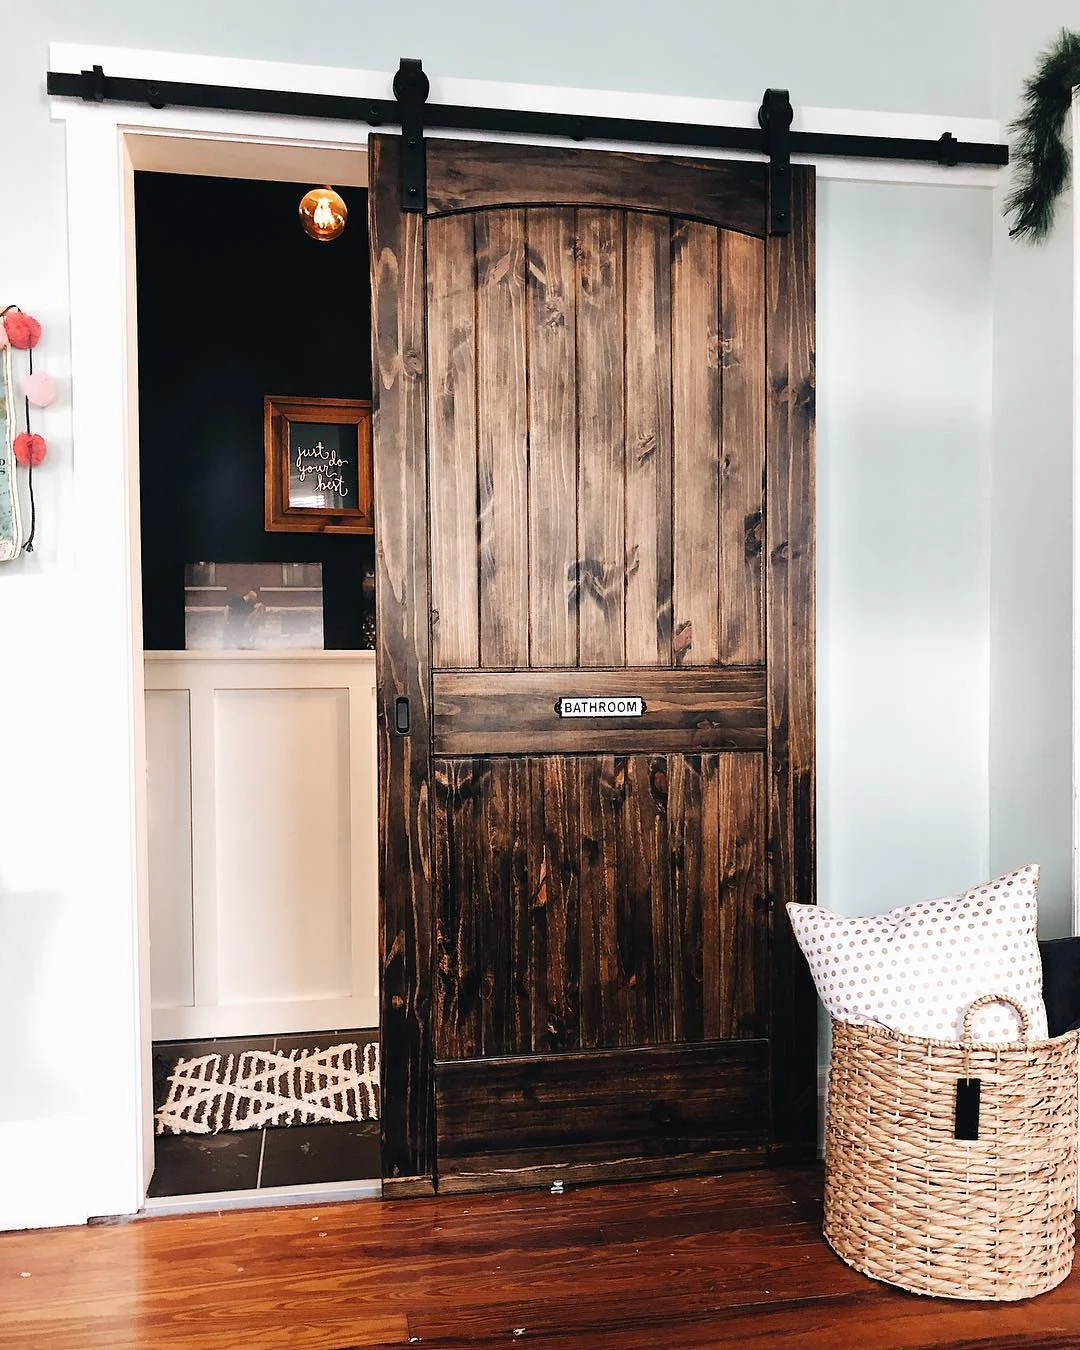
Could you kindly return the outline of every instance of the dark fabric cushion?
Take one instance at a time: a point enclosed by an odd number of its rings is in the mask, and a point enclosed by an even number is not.
[[[1043,970],[1043,991],[1047,1014],[1049,1036],[1053,1037],[1080,1027],[1080,936],[1055,940],[1039,941]]]

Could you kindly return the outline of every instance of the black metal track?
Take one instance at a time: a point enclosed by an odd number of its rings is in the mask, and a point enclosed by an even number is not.
[[[395,99],[375,99],[106,76],[99,67],[79,73],[47,72],[47,94],[91,101],[223,110],[360,122],[373,126],[401,125],[402,105]],[[766,130],[520,110],[510,110],[424,103],[423,122],[425,129],[470,130],[566,137],[571,140],[619,141],[769,153],[769,138]],[[998,166],[1008,164],[1008,145],[957,141],[948,131],[936,140],[791,131],[788,136],[790,154],[913,161],[953,165]]]

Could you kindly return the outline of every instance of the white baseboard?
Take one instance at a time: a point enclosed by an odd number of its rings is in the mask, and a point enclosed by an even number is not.
[[[85,1137],[82,1118],[57,1117],[41,1120],[0,1122],[0,1231],[86,1224],[88,1216],[86,1185],[86,1161],[80,1141]]]

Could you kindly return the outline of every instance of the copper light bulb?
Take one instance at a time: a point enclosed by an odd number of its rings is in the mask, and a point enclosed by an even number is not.
[[[304,230],[311,238],[324,242],[332,241],[342,234],[346,224],[348,212],[345,202],[330,186],[311,189],[302,199],[299,205],[299,213]]]

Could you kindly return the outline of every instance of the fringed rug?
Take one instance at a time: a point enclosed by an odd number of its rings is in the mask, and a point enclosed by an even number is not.
[[[253,1050],[178,1060],[169,1076],[165,1100],[154,1116],[156,1134],[212,1134],[276,1126],[327,1124],[378,1120],[380,1070],[379,1043],[338,1043],[325,1049],[300,1049],[287,1052]]]

